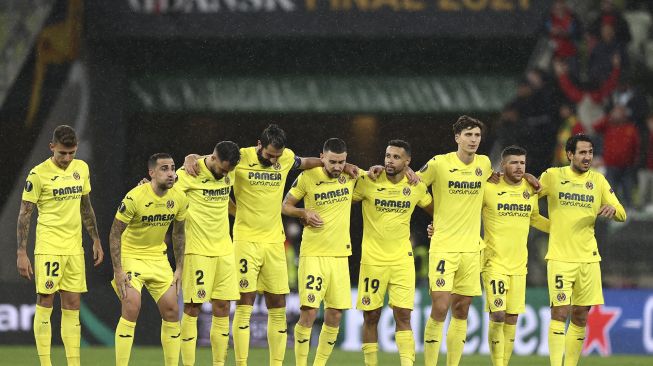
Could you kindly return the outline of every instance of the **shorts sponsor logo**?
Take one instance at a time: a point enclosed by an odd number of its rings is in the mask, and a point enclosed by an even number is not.
[[[558,302],[562,302],[566,300],[566,296],[565,293],[558,293],[556,297],[556,298]]]
[[[313,294],[309,294],[307,297],[308,302],[311,303],[315,302],[315,295]]]
[[[478,176],[482,176],[483,174],[483,172],[481,168],[476,168],[475,173]]]
[[[280,170],[281,168],[281,164],[277,162],[277,164],[276,162],[273,166],[273,168],[276,170]]]
[[[54,282],[50,279],[48,279],[45,283],[45,288],[48,289],[52,289],[54,286]]]
[[[200,299],[204,299],[206,296],[206,291],[203,289],[201,289],[197,291],[197,297]]]
[[[347,180],[345,176],[341,174],[338,178],[338,182],[341,184],[345,184]]]
[[[370,305],[371,301],[369,297],[370,296],[365,296],[361,299],[361,303],[366,306],[369,305]]]
[[[80,178],[81,178],[79,173],[76,170],[73,174],[73,178],[76,180],[80,180]]]
[[[411,192],[411,189],[408,187],[404,187],[403,191],[401,192],[406,196],[410,196]]]
[[[524,191],[523,194],[524,199],[528,200],[529,198],[530,200],[530,193],[528,191]]]
[[[169,209],[170,209],[174,208],[175,204],[176,203],[172,200],[168,200],[166,203],[166,207]]]
[[[244,289],[249,287],[249,283],[247,279],[244,278],[239,281],[239,286]]]
[[[503,300],[500,298],[498,298],[494,300],[494,306],[498,308],[502,306],[503,304]]]
[[[446,283],[444,279],[442,278],[438,278],[436,281],[436,286],[439,287],[443,287],[445,284]]]

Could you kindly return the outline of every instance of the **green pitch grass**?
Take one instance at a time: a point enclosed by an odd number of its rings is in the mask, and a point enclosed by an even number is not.
[[[35,347],[25,346],[0,346],[0,365],[25,366],[39,365]],[[651,366],[651,357],[641,356],[614,356],[607,358],[593,356],[580,358],[579,366],[612,366],[617,365],[640,366]],[[96,347],[83,347],[81,352],[82,364],[91,366],[114,365],[114,348]],[[145,366],[160,366],[163,362],[162,351],[160,347],[135,347],[132,352],[130,365]],[[329,362],[330,365],[345,366],[358,366],[363,365],[363,355],[359,352],[348,352],[335,350]],[[524,357],[514,356],[510,361],[510,366],[549,366],[548,358],[533,356]],[[249,365],[268,365],[268,354],[266,349],[250,349]],[[491,364],[488,356],[463,356],[461,366],[487,366]],[[197,350],[196,365],[211,365],[211,349],[202,347]],[[379,352],[379,366],[399,365],[399,359],[397,354]],[[62,347],[53,347],[52,358],[53,365],[66,365],[65,354]],[[292,349],[287,349],[284,365],[294,365],[294,354]],[[233,351],[230,350],[227,365],[233,365]],[[417,355],[416,365],[423,365],[422,354]],[[442,355],[439,361],[439,365],[444,365],[446,356]],[[310,365],[314,356],[313,348],[308,360]]]

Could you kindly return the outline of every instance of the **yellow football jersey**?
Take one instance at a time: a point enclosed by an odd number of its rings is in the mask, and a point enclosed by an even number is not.
[[[303,230],[300,252],[300,256],[351,256],[350,223],[350,217],[352,197],[356,180],[343,173],[339,178],[330,178],[324,171],[324,167],[317,167],[301,173],[293,184],[289,192],[294,197],[299,200],[304,199],[304,207],[318,213],[324,222],[323,226],[319,228],[306,226]]]
[[[522,179],[521,183],[517,185],[510,185],[502,178],[498,184],[487,184],[485,188],[482,214],[484,229],[484,242],[486,246],[484,252],[483,271],[488,271],[499,274],[514,275],[523,275],[527,273],[527,261],[528,257],[527,242],[529,229],[531,225],[545,232],[549,232],[549,220],[539,214],[538,197],[526,180]]]
[[[434,234],[431,240],[430,247],[430,252],[473,252],[481,250],[479,240],[481,224],[481,210],[483,202],[483,193],[487,180],[492,173],[491,162],[487,156],[476,154],[473,161],[469,164],[463,163],[457,156],[456,151],[442,155],[437,155],[421,168],[418,174],[424,183],[432,189],[434,204]]]
[[[197,254],[207,256],[223,256],[233,253],[233,244],[231,239],[228,213],[229,197],[234,181],[234,173],[230,172],[218,180],[207,167],[205,157],[198,162],[200,169],[198,177],[192,177],[182,168],[177,170],[178,180],[175,184],[175,188],[186,193],[189,201],[189,208],[185,226],[186,238],[185,254]]]
[[[88,165],[83,160],[74,159],[65,171],[60,168],[49,158],[42,163],[33,168],[28,175],[22,196],[22,200],[36,204],[38,211],[36,234],[35,254],[75,255],[83,253],[82,244],[82,229],[80,207],[82,195],[90,194],[91,189]]]
[[[121,237],[121,253],[122,257],[145,259],[159,258],[166,255],[166,245],[164,241],[167,230],[173,220],[180,221],[185,221],[188,205],[188,200],[185,194],[175,188],[169,189],[164,196],[160,197],[154,193],[151,183],[147,183],[136,187],[127,193],[120,205],[115,218],[125,223],[127,227]]]
[[[363,174],[359,178],[354,191],[354,201],[362,201],[363,233],[361,263],[375,265],[390,265],[414,261],[410,239],[410,222],[411,216],[416,206],[426,207],[433,201],[425,184],[420,182],[417,186],[410,186],[406,177],[396,185],[389,181],[384,170],[375,182]]]
[[[608,182],[603,175],[593,170],[580,174],[575,173],[570,166],[556,168],[549,168],[542,174],[540,181],[543,187],[540,195],[547,196],[548,212],[551,223],[548,251],[545,259],[569,262],[597,262],[601,260],[597,247],[597,243],[594,233],[594,227],[600,207],[607,204],[616,207],[615,220],[620,221],[626,221],[626,213]]]
[[[289,171],[297,165],[294,152],[286,147],[275,165],[265,167],[259,163],[255,147],[240,148],[241,159],[235,170],[234,194],[236,199],[237,208],[234,227],[234,240],[264,243],[280,243],[286,240],[281,217],[281,208],[285,184]]]

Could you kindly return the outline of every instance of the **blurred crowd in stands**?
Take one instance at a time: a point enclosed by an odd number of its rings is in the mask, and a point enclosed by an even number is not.
[[[538,61],[531,64],[517,87],[515,98],[504,107],[494,131],[495,144],[491,153],[494,162],[502,147],[512,144],[524,145],[529,151],[528,170],[537,176],[550,166],[569,165],[565,151],[565,142],[571,135],[582,132],[593,136],[596,142],[594,162],[595,168],[603,171],[625,207],[653,213],[653,116],[646,96],[640,89],[634,77],[637,66],[628,51],[632,39],[631,30],[622,12],[612,0],[603,0],[585,25],[570,5],[571,1],[554,0],[551,10],[543,21]],[[653,9],[643,8],[648,15]]]

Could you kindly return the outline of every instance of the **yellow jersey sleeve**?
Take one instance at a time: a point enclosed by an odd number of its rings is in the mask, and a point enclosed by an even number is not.
[[[24,188],[22,195],[22,200],[33,203],[37,203],[40,197],[42,188],[41,181],[38,175],[34,169],[30,171],[30,172],[26,180]]]
[[[259,162],[255,147],[241,148],[241,160],[235,170],[234,194],[238,208],[236,214],[233,232],[235,240],[265,243],[282,243],[286,239],[281,216],[281,209],[284,190],[287,177],[290,170],[296,167],[296,156],[291,149],[285,148],[281,156],[276,163],[271,166],[264,166]]]
[[[296,198],[303,199],[305,208],[316,212],[322,218],[324,225],[318,228],[308,227],[303,228],[300,256],[351,256],[351,242],[349,233],[351,206],[355,180],[345,174],[341,174],[338,178],[332,178],[326,175],[321,166],[302,172],[298,178],[297,183],[289,192]]]
[[[535,199],[533,202],[533,209],[531,214],[531,218],[530,225],[535,228],[543,232],[548,233],[550,232],[550,220],[546,217],[542,216],[539,211],[539,200]],[[532,193],[535,197],[539,197],[536,194]]]
[[[611,205],[617,210],[614,217],[615,221],[622,222],[626,221],[626,212],[623,206],[619,201],[609,183],[605,177],[601,176],[602,180],[601,199],[601,205]]]
[[[440,160],[436,160],[437,156],[436,156],[431,159],[416,173],[420,178],[425,185],[429,186],[433,184],[436,178],[436,174],[437,166]]]

